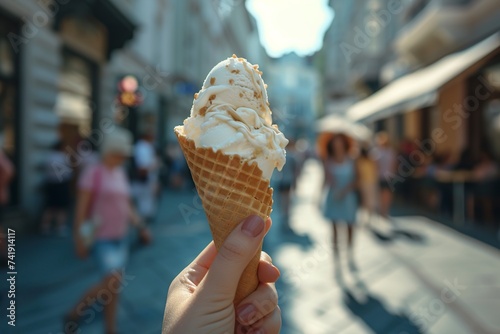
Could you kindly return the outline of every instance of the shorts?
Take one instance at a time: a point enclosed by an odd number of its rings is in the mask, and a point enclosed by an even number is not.
[[[126,238],[122,239],[114,240],[102,240],[96,239],[92,247],[92,255],[103,277],[117,271],[120,272],[124,269],[128,258],[128,243]]]

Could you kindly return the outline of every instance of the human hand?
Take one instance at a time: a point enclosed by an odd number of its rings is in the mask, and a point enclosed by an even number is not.
[[[139,232],[139,237],[142,244],[147,245],[151,243],[153,239],[152,236],[151,231],[148,229],[150,228],[141,228]]]
[[[281,313],[277,304],[278,298],[274,283],[279,278],[279,271],[271,262],[271,258],[265,253],[261,253],[261,259],[258,269],[258,276],[260,283],[256,291],[242,301],[238,305],[234,305],[233,301],[240,277],[244,269],[258,250],[264,236],[271,226],[271,220],[264,221],[256,216],[250,216],[237,226],[228,237],[218,252],[213,242],[208,245],[191,264],[186,267],[171,283],[168,294],[163,323],[162,333],[166,334],[189,333],[219,333],[223,334],[262,333],[270,334],[279,333],[281,325]]]

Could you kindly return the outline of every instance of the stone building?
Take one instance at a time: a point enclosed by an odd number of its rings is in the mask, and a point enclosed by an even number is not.
[[[145,131],[154,132],[159,148],[173,138],[171,129],[188,115],[194,91],[198,90],[207,71],[220,60],[235,53],[256,62],[266,58],[259,43],[255,23],[246,10],[244,2],[235,0],[206,1],[156,0],[149,1],[127,0],[72,1],[64,0],[0,0],[0,132],[6,152],[15,164],[17,175],[12,185],[12,199],[5,219],[13,223],[26,222],[28,226],[35,221],[43,204],[41,191],[44,175],[42,168],[50,147],[60,138],[68,150],[68,166],[77,168],[88,150],[77,143],[90,136],[97,145],[102,134],[119,119],[123,126],[130,128],[136,137]],[[131,79],[139,102],[125,108],[117,102],[123,78]]]

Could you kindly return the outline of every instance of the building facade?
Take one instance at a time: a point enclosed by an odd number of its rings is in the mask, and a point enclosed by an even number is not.
[[[479,0],[473,1],[457,0],[439,1],[409,1],[402,11],[403,25],[392,40],[393,55],[385,64],[380,73],[381,80],[386,87],[350,108],[347,113],[356,120],[373,124],[375,129],[388,131],[396,144],[404,140],[416,141],[433,140],[433,131],[442,131],[444,140],[436,146],[434,154],[450,156],[450,161],[457,161],[465,150],[475,152],[471,158],[477,158],[484,150],[500,159],[500,152],[494,139],[498,135],[499,129],[493,126],[498,110],[499,86],[496,80],[499,71],[500,51],[500,2],[492,0]],[[371,112],[365,112],[377,104]],[[390,98],[399,94],[401,98]]]
[[[103,69],[110,61],[110,56],[132,38],[136,25],[110,1],[93,2],[89,1],[74,2],[64,1],[0,1],[2,57],[2,70],[1,119],[0,128],[7,153],[15,163],[16,177],[13,183],[11,209],[27,217],[35,217],[42,203],[41,189],[44,179],[42,168],[48,150],[60,137],[74,154],[68,154],[68,165],[77,165],[80,158],[76,150],[78,136],[89,132],[95,125],[99,117],[100,85],[102,81]]]
[[[63,0],[0,0],[0,136],[8,156],[14,161],[17,175],[12,185],[12,201],[8,209],[7,219],[28,222],[29,227],[35,221],[43,205],[42,187],[44,180],[43,168],[48,151],[59,138],[67,149],[67,167],[77,170],[89,149],[81,144],[83,137],[98,146],[104,132],[113,124],[118,123],[130,129],[136,137],[146,131],[154,133],[160,147],[173,138],[172,128],[188,115],[193,97],[210,68],[222,59],[236,53],[254,62],[264,58],[254,21],[241,1],[161,0],[148,1],[128,0],[73,1]],[[137,101],[129,106],[123,106],[120,93],[125,79],[132,83]]]
[[[323,74],[323,96],[325,104],[324,114],[345,113],[348,107],[358,100],[371,94],[379,89],[383,84],[380,77],[380,71],[384,64],[391,59],[391,44],[396,33],[402,24],[402,15],[404,4],[409,1],[353,0],[355,1],[330,1],[330,6],[334,9],[335,15],[331,25],[324,38],[324,46],[322,50],[316,57],[320,59],[318,66]]]
[[[275,59],[269,64],[265,79],[268,86],[269,101],[273,112],[273,121],[279,125],[280,130],[284,133],[287,138],[295,140],[301,139],[310,139],[314,138],[314,122],[318,115],[321,96],[319,88],[319,76],[316,69],[312,65],[310,59],[306,58],[301,58],[294,53],[290,53],[278,59]]]

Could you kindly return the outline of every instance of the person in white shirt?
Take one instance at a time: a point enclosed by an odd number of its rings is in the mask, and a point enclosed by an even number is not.
[[[134,162],[133,191],[136,202],[138,212],[145,221],[152,220],[156,212],[156,203],[155,196],[158,185],[158,161],[153,143],[153,136],[147,132],[136,142],[134,149]]]

